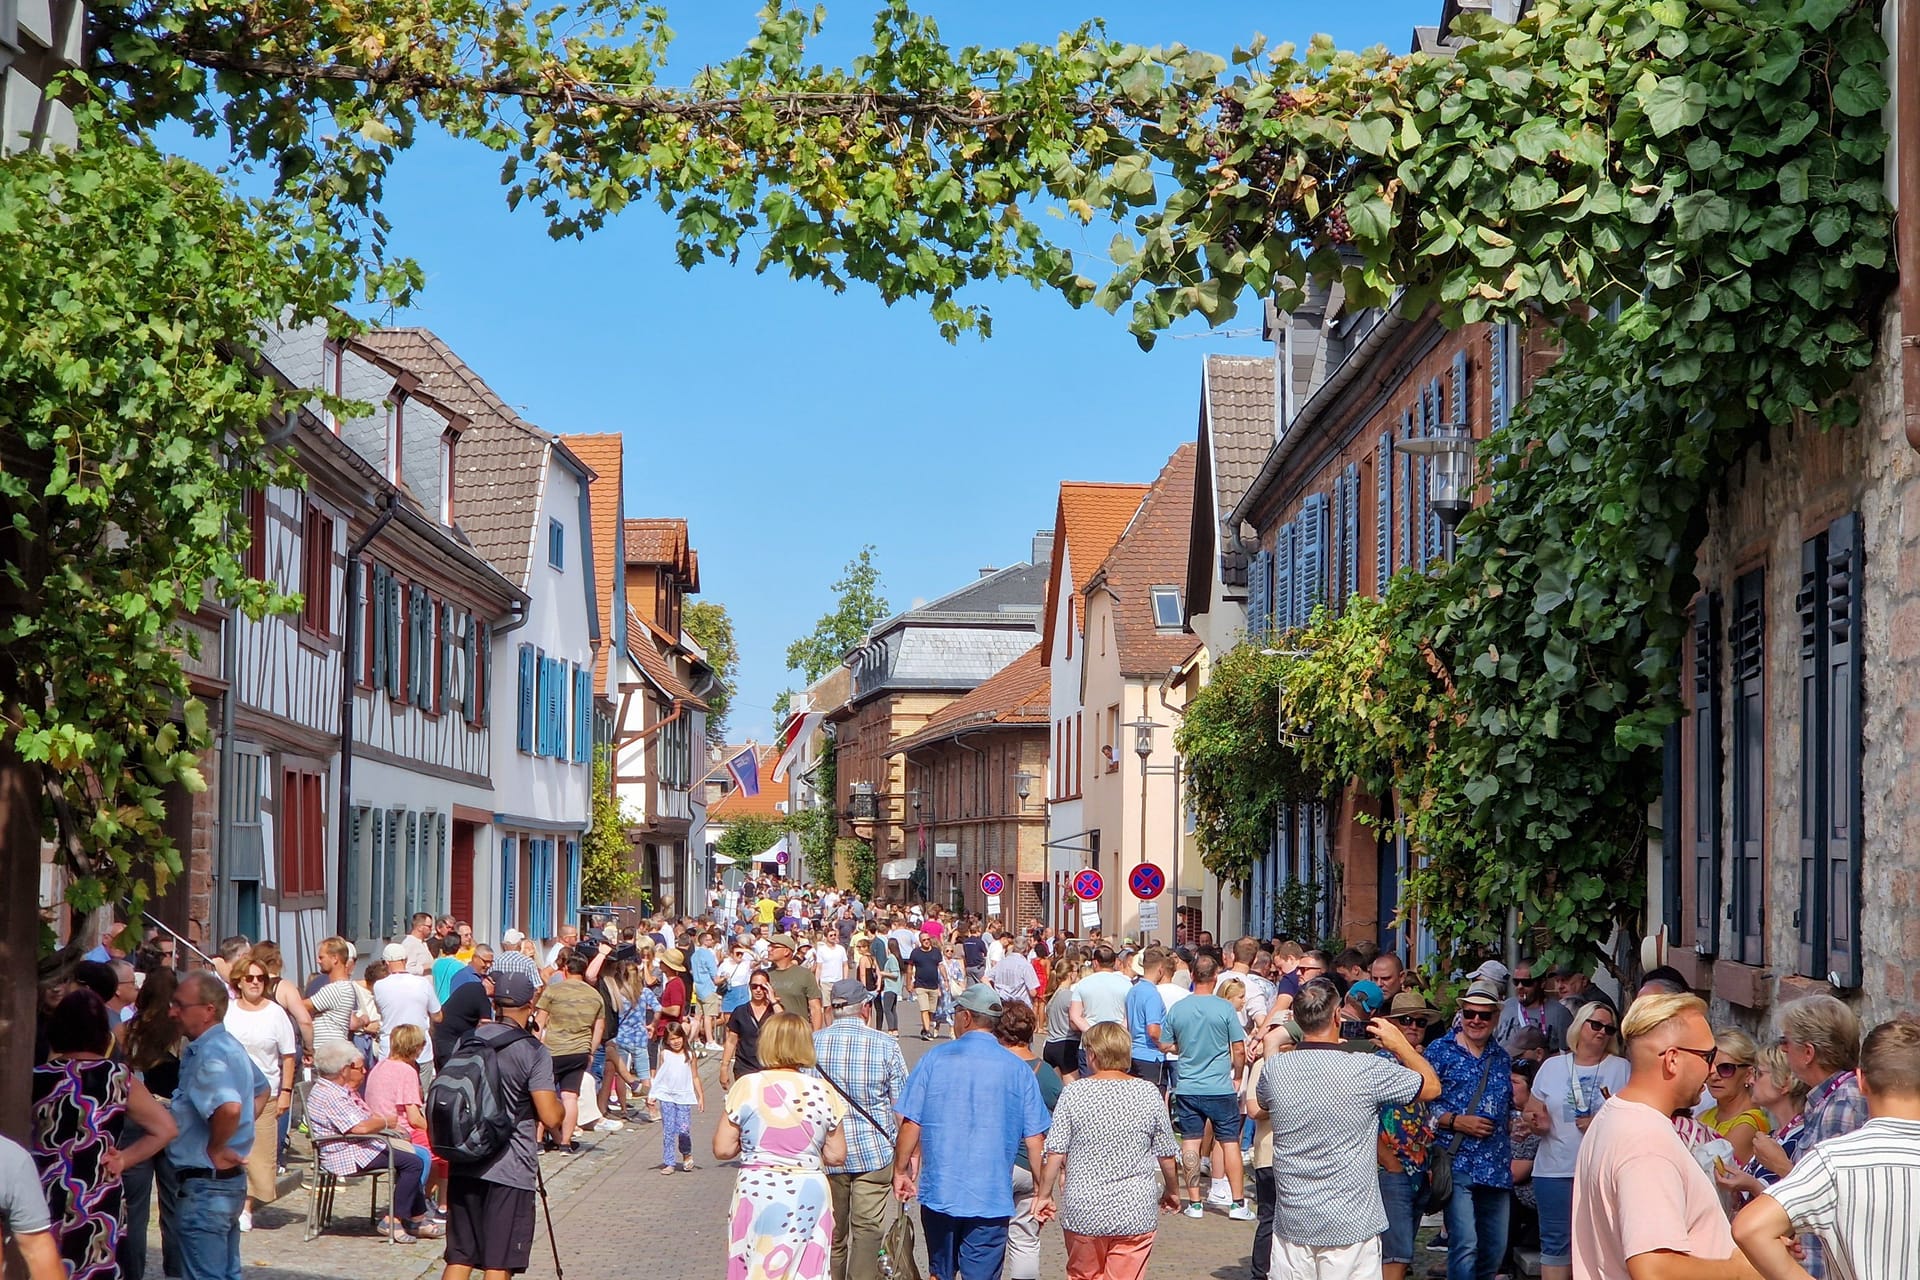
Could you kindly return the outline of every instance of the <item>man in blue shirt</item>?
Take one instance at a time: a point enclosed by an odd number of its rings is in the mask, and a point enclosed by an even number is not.
[[[1125,1002],[1127,1022],[1132,1041],[1130,1074],[1159,1086],[1164,1082],[1165,1054],[1161,1047],[1162,1024],[1166,1015],[1166,1004],[1156,985],[1163,980],[1168,954],[1162,947],[1149,946],[1135,959],[1135,972],[1138,978],[1129,989]]]
[[[1451,1151],[1452,1197],[1444,1210],[1449,1245],[1448,1280],[1491,1280],[1507,1251],[1512,1181],[1509,1119],[1512,1108],[1511,1058],[1493,1037],[1504,998],[1503,990],[1493,979],[1477,978],[1458,999],[1458,1029],[1430,1044],[1425,1053],[1442,1083],[1442,1095],[1432,1106],[1436,1141]]]
[[[919,1195],[931,1275],[937,1280],[998,1280],[1003,1269],[1009,1223],[1014,1211],[1012,1178],[1015,1156],[1024,1143],[1031,1167],[1041,1167],[1043,1139],[1051,1120],[1030,1066],[999,1045],[996,1034],[1004,1005],[991,987],[975,982],[956,1001],[956,1040],[928,1051],[909,1076],[895,1112],[900,1119],[893,1161],[894,1192],[902,1201]]]
[[[170,1007],[189,1041],[180,1058],[179,1082],[170,1107],[179,1132],[165,1150],[179,1186],[175,1219],[179,1228],[179,1254],[184,1280],[240,1280],[239,1219],[247,1194],[245,1160],[254,1140],[256,1070],[243,1046],[223,1026],[228,999],[228,987],[216,974],[200,971],[182,977]]]
[[[718,1051],[718,1019],[720,1011],[720,996],[717,989],[718,957],[715,934],[709,929],[701,932],[689,959],[696,1013],[693,1020],[694,1031],[689,1043],[696,1052],[704,1048],[708,1051]]]
[[[1214,1175],[1225,1174],[1229,1184],[1228,1217],[1236,1221],[1255,1221],[1258,1213],[1244,1203],[1244,1167],[1239,1139],[1243,1119],[1233,1077],[1245,1062],[1245,1033],[1230,1002],[1214,994],[1221,963],[1210,955],[1198,954],[1192,960],[1193,992],[1163,1014],[1162,1043],[1180,1055],[1180,1066],[1173,1092],[1173,1124],[1181,1139],[1187,1202],[1182,1211],[1190,1219],[1204,1216],[1199,1180],[1199,1156],[1211,1129]]]

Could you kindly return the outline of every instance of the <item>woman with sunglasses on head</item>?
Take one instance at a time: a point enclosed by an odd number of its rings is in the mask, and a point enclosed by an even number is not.
[[[1572,1274],[1571,1237],[1574,1173],[1581,1142],[1591,1121],[1605,1100],[1627,1084],[1631,1065],[1618,1054],[1618,1017],[1610,1004],[1592,1000],[1579,1008],[1570,1027],[1571,1050],[1548,1059],[1538,1070],[1532,1084],[1533,1103],[1527,1110],[1533,1130],[1540,1138],[1533,1165],[1533,1185],[1540,1223],[1542,1280],[1569,1280]]]
[[[299,1045],[294,1023],[275,998],[276,977],[256,948],[235,958],[229,970],[237,993],[222,1021],[277,1093],[272,1113],[278,1126],[290,1122],[293,1085]],[[252,1213],[257,1203],[270,1203],[277,1198],[277,1142],[265,1140],[264,1126],[247,1157],[247,1196],[239,1221],[241,1231],[252,1231]]]
[[[762,1028],[779,1011],[773,997],[772,980],[766,970],[752,971],[748,982],[749,1000],[728,1017],[719,1077],[722,1088],[731,1088],[734,1079],[761,1070],[759,1047]]]

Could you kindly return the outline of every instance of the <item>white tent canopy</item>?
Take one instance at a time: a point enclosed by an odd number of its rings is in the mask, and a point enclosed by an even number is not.
[[[754,856],[753,861],[757,863],[777,863],[785,860],[782,856],[788,853],[787,837],[783,837],[767,849]]]
[[[882,879],[894,881],[911,879],[917,865],[917,860],[912,858],[890,859],[882,865]]]

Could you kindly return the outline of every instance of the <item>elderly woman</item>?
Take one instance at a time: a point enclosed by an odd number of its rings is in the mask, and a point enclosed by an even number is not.
[[[1058,1100],[1045,1144],[1046,1157],[1035,1194],[1033,1216],[1042,1223],[1056,1215],[1055,1188],[1060,1188],[1057,1210],[1065,1236],[1068,1280],[1136,1280],[1143,1275],[1157,1229],[1158,1211],[1178,1208],[1177,1156],[1180,1149],[1158,1086],[1130,1075],[1132,1042],[1125,1025],[1103,1021],[1087,1028],[1082,1039],[1092,1074],[1065,1087]]]
[[[323,1171],[342,1176],[358,1174],[379,1166],[384,1168],[389,1158],[389,1134],[406,1143],[406,1131],[394,1131],[390,1118],[373,1112],[359,1090],[368,1072],[359,1051],[349,1044],[329,1042],[315,1048],[315,1068],[318,1075],[306,1104],[307,1123],[316,1141],[317,1161]],[[393,1213],[380,1224],[398,1242],[409,1243],[418,1238],[443,1237],[444,1229],[429,1217],[423,1191],[425,1166],[410,1144],[391,1146],[392,1169],[391,1192]],[[317,1141],[329,1138],[348,1138],[343,1141]]]
[[[713,1141],[714,1156],[723,1161],[739,1156],[740,1167],[728,1216],[730,1235],[726,1280],[824,1280],[830,1269],[833,1229],[831,1200],[825,1167],[845,1164],[844,1103],[829,1084],[802,1071],[816,1066],[811,1027],[805,1017],[781,1012],[767,1019],[757,1042],[760,1070],[737,1079],[729,1089]]]

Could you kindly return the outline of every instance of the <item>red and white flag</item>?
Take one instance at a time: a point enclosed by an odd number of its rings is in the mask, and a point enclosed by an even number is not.
[[[824,711],[808,711],[793,715],[781,733],[778,740],[779,758],[772,776],[775,782],[783,780],[802,748],[824,720]]]

